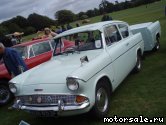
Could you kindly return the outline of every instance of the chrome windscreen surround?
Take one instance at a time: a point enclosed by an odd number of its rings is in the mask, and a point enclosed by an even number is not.
[[[61,100],[63,100],[65,106],[66,105],[77,105],[76,100],[76,95],[28,95],[24,96],[20,96],[16,97],[16,100],[20,100],[21,104],[27,106],[25,105],[30,106],[41,106],[54,105],[58,105],[58,101]]]

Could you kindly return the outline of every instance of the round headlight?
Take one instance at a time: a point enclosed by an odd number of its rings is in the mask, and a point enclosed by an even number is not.
[[[10,90],[12,93],[16,93],[17,91],[17,87],[13,84],[15,83],[10,83],[9,86]]]
[[[78,90],[79,86],[79,81],[78,83],[77,79],[71,78],[67,78],[67,85],[68,89],[74,91]]]

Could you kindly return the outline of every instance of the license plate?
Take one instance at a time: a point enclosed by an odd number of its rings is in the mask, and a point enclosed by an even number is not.
[[[57,113],[53,111],[30,111],[31,114],[39,117],[53,117],[57,116]]]

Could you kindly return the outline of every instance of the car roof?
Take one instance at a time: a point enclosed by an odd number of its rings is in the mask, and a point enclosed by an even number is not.
[[[38,43],[45,41],[50,40],[49,38],[45,38],[41,39],[38,39],[25,42],[22,43],[14,46],[13,47],[26,46],[28,46]]]
[[[117,23],[125,23],[121,21],[103,21],[105,22],[100,22],[96,23],[83,26],[82,26],[75,28],[74,28],[70,30],[68,30],[56,36],[55,39],[58,38],[69,35],[81,32],[90,31],[92,31],[97,30],[102,31],[103,26],[110,24]]]

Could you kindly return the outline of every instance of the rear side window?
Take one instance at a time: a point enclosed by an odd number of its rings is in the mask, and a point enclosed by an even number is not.
[[[49,42],[42,42],[37,44],[36,44],[32,46],[33,50],[35,55],[37,55],[51,51],[51,48]]]
[[[129,32],[128,27],[126,24],[119,24],[118,26],[123,38],[127,38],[129,36]]]
[[[114,25],[112,25],[107,27],[106,26],[105,31],[104,29],[106,43],[108,46],[115,42],[117,42],[121,40],[121,37],[119,32],[116,26]]]

